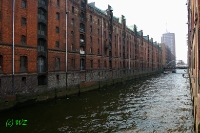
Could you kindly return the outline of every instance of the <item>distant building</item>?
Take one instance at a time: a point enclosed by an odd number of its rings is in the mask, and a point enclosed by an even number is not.
[[[165,67],[171,67],[173,63],[171,65],[170,63],[173,59],[172,60],[173,54],[171,52],[169,47],[167,46],[165,45],[167,44],[161,43],[160,45],[162,49],[162,65]]]
[[[161,43],[165,43],[167,47],[169,47],[170,50],[173,55],[171,56],[173,56],[172,59],[173,60],[175,60],[176,55],[175,44],[175,34],[173,33],[164,33],[161,38]],[[171,63],[174,65],[175,65],[175,62]]]

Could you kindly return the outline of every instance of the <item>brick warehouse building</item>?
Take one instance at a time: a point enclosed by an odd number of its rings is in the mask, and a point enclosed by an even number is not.
[[[134,74],[134,72],[139,72],[146,73],[150,71],[156,71],[161,69],[161,49],[159,45],[147,36],[143,36],[143,31],[138,32],[136,26],[128,27],[126,24],[126,20],[123,14],[121,18],[117,18],[113,16],[113,10],[111,6],[108,6],[108,9],[104,11],[96,7],[95,3],[91,3],[87,4],[87,1],[81,0],[69,0],[67,4],[68,9],[68,28],[67,30],[68,34],[67,41],[68,63],[67,70],[69,75],[67,80],[69,84],[74,82],[79,83],[83,81],[94,81],[106,78],[115,78],[129,74]],[[111,73],[108,71],[112,70]]]
[[[194,129],[195,133],[199,133],[200,131],[200,59],[200,24],[199,16],[200,18],[200,1],[198,0],[187,0],[187,3],[186,3],[188,11],[188,68],[189,66],[188,71],[189,75],[190,87],[192,98],[193,106],[194,124]]]
[[[14,63],[12,59],[13,38],[12,33],[13,29],[12,22],[12,0],[0,0],[0,6],[1,10],[0,15],[0,67],[0,96],[3,97],[13,94],[24,95],[22,96],[38,94],[32,99],[46,99],[51,97],[84,91],[89,89],[81,89],[87,86],[92,86],[96,88],[95,84],[98,83],[98,87],[103,86],[103,81],[109,84],[109,80],[113,83],[118,81],[118,79],[123,80],[129,79],[133,77],[155,73],[162,71],[162,51],[160,45],[147,36],[143,36],[143,31],[137,31],[136,25],[128,27],[126,24],[126,18],[122,14],[121,18],[114,17],[112,7],[108,5],[108,9],[104,11],[96,7],[94,3],[87,3],[87,0],[20,0],[15,3],[14,26]],[[39,95],[43,92],[52,92],[45,95],[45,98]]]
[[[1,96],[8,95],[12,94],[13,91],[17,93],[31,93],[40,91],[45,90],[41,87],[44,87],[50,89],[56,87],[66,87],[66,66],[65,62],[66,58],[66,35],[65,37],[66,29],[66,7],[65,0],[54,0],[50,1],[40,0],[17,0],[15,4],[14,23],[14,64],[12,61],[12,38],[13,40],[12,33],[13,29],[12,22],[13,21],[12,14],[12,0],[1,0],[0,3],[1,13],[0,28],[1,32],[0,55],[1,65],[0,78]],[[12,88],[12,62],[14,66],[14,88]],[[42,85],[49,85],[47,87]]]

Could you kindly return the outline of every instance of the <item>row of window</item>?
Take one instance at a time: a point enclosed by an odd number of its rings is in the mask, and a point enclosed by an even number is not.
[[[27,0],[22,0],[21,3],[22,8],[24,8],[24,10],[27,6]],[[46,6],[47,6],[47,0],[38,0],[38,4],[40,4]],[[60,0],[56,0],[56,6],[59,7],[60,7]]]
[[[37,64],[38,68],[38,72],[44,72],[46,71],[45,66],[45,59],[46,61],[45,57],[40,56],[39,58],[38,56]],[[28,65],[27,62],[28,64],[27,60],[27,56],[20,56],[20,72],[27,72],[27,67]],[[55,58],[55,70],[60,70],[60,58]],[[0,56],[0,73],[2,73],[3,60],[3,56],[1,54]]]
[[[38,26],[38,34],[43,35],[47,35],[46,29],[47,29],[46,25],[43,23],[39,23]],[[57,34],[60,32],[60,31],[58,26],[56,26],[55,30]]]
[[[39,75],[38,78],[38,86],[43,85],[47,85],[47,82],[46,75]],[[22,85],[21,83],[22,87],[24,85],[26,85],[26,81],[27,81],[26,77],[21,77],[21,79]],[[59,84],[60,77],[58,76],[60,75],[56,75],[56,79]],[[0,77],[0,89],[2,86],[2,81]]]
[[[47,20],[47,15],[46,11],[45,11],[42,9],[38,9],[38,19],[43,20],[47,21],[45,20]],[[24,26],[26,25],[26,19],[27,18],[23,17],[21,19],[21,25]],[[56,15],[56,19],[59,20],[60,18],[60,13],[57,12]]]
[[[80,59],[80,70],[85,70],[85,59]],[[124,63],[120,62],[119,67],[125,67],[123,68],[128,67],[129,67],[129,62]],[[71,59],[71,69],[74,70],[75,68],[75,59]],[[93,69],[93,64],[94,64],[92,59],[91,61],[90,59],[90,69]],[[107,68],[107,61],[104,61],[104,68]],[[109,68],[113,67],[112,66],[112,61],[109,61]],[[100,69],[100,64],[101,66],[100,60],[98,60],[98,69]],[[134,67],[134,63],[133,62],[131,63],[130,61],[130,67]],[[142,67],[145,67],[145,64],[148,65],[145,63],[141,63]],[[117,67],[118,66],[116,60],[115,63],[116,69]]]
[[[46,41],[43,39],[38,39],[38,51],[46,51],[44,50],[46,47]],[[22,35],[21,36],[21,45],[26,45],[26,36]],[[59,45],[59,41],[56,41],[55,43],[55,47],[58,48],[59,48],[60,44]]]

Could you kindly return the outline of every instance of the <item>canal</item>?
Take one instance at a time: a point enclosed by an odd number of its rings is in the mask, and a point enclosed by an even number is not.
[[[92,91],[83,93],[79,96],[71,96],[65,99],[63,99],[42,103],[21,109],[1,112],[0,117],[0,133],[38,133],[36,132],[45,133],[84,133],[88,132],[95,133],[99,132],[106,133],[115,132],[119,133],[123,132],[128,133],[171,133],[178,132],[193,133],[193,126],[192,105],[188,79],[183,78],[181,73],[184,73],[184,70],[177,70],[177,73],[161,74],[144,80],[139,82],[133,82],[122,84],[117,84],[109,88]]]

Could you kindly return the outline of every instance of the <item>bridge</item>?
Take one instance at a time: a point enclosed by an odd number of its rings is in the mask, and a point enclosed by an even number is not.
[[[173,71],[171,72],[176,73],[176,69],[188,69],[188,66],[186,65],[179,65],[173,66],[169,66],[172,62],[176,62],[178,60],[173,60],[171,61],[163,67],[163,70],[166,71]]]

